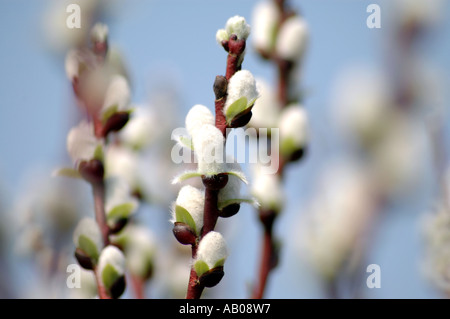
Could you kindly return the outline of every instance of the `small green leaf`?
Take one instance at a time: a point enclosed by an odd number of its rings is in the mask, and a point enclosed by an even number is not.
[[[228,172],[224,172],[230,175],[232,175],[238,177],[243,182],[246,184],[248,184],[248,181],[245,176],[243,172],[239,171],[226,171]]]
[[[284,157],[288,157],[293,153],[299,148],[296,144],[295,140],[294,139],[290,137],[287,137],[283,139],[280,144],[280,152]]]
[[[94,156],[93,154],[94,159],[96,159],[102,162],[104,161],[104,157],[103,148],[101,144],[98,144],[94,152]]]
[[[107,214],[108,225],[110,226],[114,225],[115,221],[125,218],[125,219],[129,217],[129,216],[135,208],[135,204],[131,202],[127,202],[116,206],[110,210]]]
[[[197,232],[195,222],[192,217],[190,213],[183,207],[178,205],[176,205],[175,210],[175,214],[176,220],[177,222],[181,222],[188,225],[196,234]]]
[[[181,174],[173,179],[172,184],[176,184],[186,180],[193,177],[198,177],[202,176],[202,174],[197,172],[198,171],[188,171]]]
[[[231,104],[227,109],[225,113],[227,122],[229,124],[231,123],[234,117],[246,109],[247,105],[247,99],[245,96],[240,98]]]
[[[199,260],[195,262],[194,267],[194,268],[196,272],[198,277],[199,277],[203,274],[210,270],[209,266],[203,260]]]
[[[186,147],[192,150],[194,150],[193,143],[191,138],[186,136],[179,136],[179,138],[178,140],[182,146]]]
[[[248,103],[246,108],[248,108],[253,107],[256,101],[259,97],[257,97],[253,99]]]
[[[225,262],[225,258],[221,258],[223,259],[220,259],[215,263],[213,268],[219,267],[223,267]]]
[[[116,104],[108,107],[103,111],[102,116],[102,121],[104,125],[108,119],[115,113],[116,113],[118,109],[118,105]]]
[[[62,176],[74,178],[82,178],[82,177],[78,170],[71,168],[59,168],[52,172],[52,176]]]
[[[78,239],[78,248],[82,250],[86,255],[90,257],[96,262],[98,258],[99,253],[97,247],[93,241],[91,239],[84,235],[80,235]]]
[[[111,264],[107,264],[104,268],[101,275],[102,281],[106,289],[107,288],[109,290],[120,276],[118,272],[116,270]]]
[[[258,208],[259,204],[255,199],[245,198],[238,198],[236,199],[229,199],[225,201],[221,202],[218,203],[218,209],[221,210],[226,207],[230,205],[235,204],[247,203]]]

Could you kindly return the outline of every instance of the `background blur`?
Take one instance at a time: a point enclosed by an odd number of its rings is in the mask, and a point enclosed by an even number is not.
[[[65,289],[65,265],[49,266],[48,251],[33,247],[36,234],[23,231],[25,224],[32,221],[23,216],[24,207],[48,195],[48,185],[56,182],[50,176],[53,169],[70,163],[66,150],[66,136],[71,126],[78,122],[80,113],[75,105],[71,86],[65,75],[64,64],[65,53],[73,44],[73,33],[64,27],[67,3],[80,3],[82,10],[82,30],[89,30],[91,22],[83,17],[83,1],[50,1],[0,0],[0,234],[0,297],[43,298],[72,296]],[[303,103],[310,117],[311,139],[310,151],[304,161],[291,165],[286,172],[285,190],[288,197],[286,207],[276,224],[275,231],[282,243],[281,260],[269,280],[266,298],[325,298],[322,284],[298,243],[299,225],[312,198],[317,196],[324,171],[353,157],[354,148],[337,124],[340,120],[334,105],[339,94],[340,80],[356,69],[376,73],[390,68],[392,31],[403,12],[396,11],[394,3],[399,2],[408,8],[408,1],[324,0],[294,0],[290,3],[303,14],[310,27],[310,44],[302,66],[302,86],[307,94]],[[110,45],[120,50],[127,65],[133,89],[132,101],[137,104],[159,105],[158,112],[169,112],[165,117],[173,127],[183,126],[185,113],[195,104],[203,104],[213,109],[214,96],[212,86],[215,76],[225,72],[226,52],[216,43],[215,34],[232,15],[242,15],[251,25],[252,11],[258,1],[245,0],[211,1],[170,1],[118,0],[101,2],[93,15],[95,20],[109,24]],[[450,77],[450,2],[444,0],[438,12],[427,12],[426,21],[430,26],[420,42],[413,45],[425,87],[419,87],[429,96],[418,102],[419,116],[423,121],[418,133],[402,140],[406,144],[420,142],[420,151],[406,157],[406,164],[416,163],[414,185],[402,185],[382,208],[362,270],[360,297],[369,298],[437,298],[443,296],[427,280],[423,270],[422,217],[432,209],[439,195],[438,180],[446,170],[439,170],[433,156],[435,147],[427,129],[436,119],[438,124],[449,122],[448,105]],[[220,223],[231,249],[223,281],[211,291],[211,297],[246,298],[257,269],[260,230],[254,209],[243,206],[238,215]],[[148,205],[140,210],[140,219],[154,232],[158,242],[174,242],[169,221],[169,206],[172,194],[160,194],[168,205]],[[249,43],[243,67],[273,83],[275,76],[274,67],[260,59]],[[365,266],[373,263],[381,266],[381,289],[365,289]],[[382,29],[368,29],[366,7],[371,3],[381,4]],[[155,298],[172,297],[163,288],[162,279],[148,285],[148,295]],[[445,147],[450,145],[449,125],[444,125],[438,148],[442,151],[441,162],[447,163]],[[67,233],[59,234],[62,254],[72,255],[71,229],[68,225]],[[69,181],[70,186],[89,199],[89,189],[79,181]],[[48,235],[53,224],[40,221],[40,227],[50,227],[43,234]],[[88,204],[77,203],[76,207],[82,211]],[[171,144],[170,135],[163,137]]]

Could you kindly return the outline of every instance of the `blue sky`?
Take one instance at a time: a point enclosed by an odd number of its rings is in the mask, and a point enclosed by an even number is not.
[[[17,197],[27,175],[41,166],[49,170],[67,160],[65,149],[66,135],[75,113],[70,85],[65,77],[63,56],[50,52],[46,46],[46,37],[42,26],[45,13],[52,1],[0,0],[0,37],[2,44],[0,55],[0,150],[0,183],[5,191],[2,198],[12,199]],[[213,108],[212,84],[215,76],[225,72],[226,53],[215,42],[216,29],[222,28],[229,17],[238,14],[250,20],[252,9],[257,2],[248,0],[208,1],[157,1],[131,0],[124,2],[117,1],[117,9],[106,21],[110,27],[111,43],[119,46],[128,65],[133,85],[133,101],[138,103],[147,101],[152,91],[161,83],[172,83],[179,95],[181,120],[193,104],[203,104]],[[304,102],[311,119],[313,130],[325,140],[324,145],[318,145],[304,162],[289,169],[286,187],[291,200],[277,224],[276,230],[281,236],[289,230],[308,194],[336,141],[330,132],[328,111],[333,84],[341,72],[354,63],[379,67],[383,56],[383,30],[371,30],[366,27],[366,6],[371,3],[381,3],[383,20],[387,2],[359,0],[300,0],[291,2],[300,9],[311,28],[311,42],[304,62],[303,85],[309,93]],[[417,231],[418,218],[429,203],[430,198],[425,195],[413,205],[399,204],[389,209],[391,214],[383,220],[381,230],[376,236],[370,258],[382,267],[382,289],[367,291],[367,296],[377,298],[425,298],[438,296],[424,281],[419,272],[420,243]],[[259,233],[254,212],[250,209],[243,209],[234,222],[238,231],[243,230],[230,259],[230,276],[240,285],[233,285],[231,279],[222,285],[227,288],[224,297],[244,298],[247,294],[245,285],[251,282],[258,257],[257,240]],[[284,246],[281,265],[271,277],[267,298],[305,298],[322,296],[319,283],[295,253],[294,243],[287,241]],[[450,70],[448,33],[450,29],[449,3],[446,3],[443,24],[438,34],[439,40],[430,42],[429,49],[422,49],[429,58],[442,72],[447,85]],[[243,66],[252,71],[254,75],[271,79],[274,74],[273,69],[249,50]],[[245,240],[253,249],[238,246],[240,240]],[[247,268],[241,272],[231,271],[242,267]],[[13,200],[6,200],[6,206],[11,205]]]

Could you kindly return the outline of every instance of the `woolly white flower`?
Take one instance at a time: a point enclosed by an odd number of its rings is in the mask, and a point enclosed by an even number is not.
[[[246,40],[250,34],[251,28],[246,22],[245,18],[236,15],[236,16],[229,18],[226,23],[225,29],[219,29],[216,34],[216,41],[220,44],[224,41],[228,41],[232,34],[235,34],[239,40],[241,39]]]
[[[253,181],[251,185],[251,194],[256,198],[260,205],[263,209],[272,210],[278,212],[282,210],[284,204],[285,196],[283,192],[281,183],[279,175],[275,174],[268,174],[264,173],[263,169],[257,165],[253,169]]]
[[[122,219],[126,219],[137,209],[138,205],[138,201],[132,196],[130,187],[128,183],[123,179],[117,176],[113,176],[105,179],[105,186],[106,190],[105,199],[105,208],[108,226],[111,228],[115,227],[117,222]]]
[[[197,104],[192,107],[186,116],[185,121],[185,125],[188,132],[192,137],[195,131],[200,128],[205,124],[215,125],[215,118],[211,111],[207,107],[203,105]]]
[[[218,196],[218,208],[222,209],[227,206],[233,204],[239,204],[245,202],[253,205],[257,205],[257,202],[253,199],[241,195],[241,188],[242,180],[237,176],[229,173],[228,177],[228,181],[225,187],[220,190]],[[237,172],[243,174],[240,164],[231,159],[227,159],[227,171]]]
[[[112,145],[108,147],[105,156],[105,176],[108,177],[116,176],[126,181],[130,187],[134,190],[140,189],[139,172],[139,159],[138,155],[134,152],[126,148],[120,146]]]
[[[175,204],[175,208],[172,213],[172,222],[183,222],[189,225],[195,232],[195,233],[199,234],[203,226],[204,205],[205,197],[204,192],[194,187],[189,185],[184,185],[180,190],[177,198]],[[187,211],[192,218],[192,222],[186,215],[184,211],[177,209],[177,206],[181,207]]]
[[[284,154],[288,155],[297,150],[305,147],[308,141],[308,122],[307,115],[303,107],[297,104],[293,104],[286,107],[281,113],[279,121],[280,143],[280,151]]]
[[[228,84],[227,93],[227,99],[224,108],[224,112],[227,118],[227,122],[230,124],[234,117],[246,109],[252,107],[259,96],[259,91],[258,91],[255,79],[249,70],[240,70],[233,75],[230,79]]]
[[[72,81],[75,78],[79,76],[80,66],[81,59],[82,59],[80,50],[72,49],[67,54],[65,60],[65,69],[67,78]]]
[[[135,107],[131,117],[124,128],[120,130],[119,135],[121,142],[130,147],[134,149],[141,149],[147,146],[155,140],[158,134],[158,125],[157,121],[153,115],[143,107]]]
[[[333,111],[340,129],[351,137],[356,137],[357,141],[364,145],[369,145],[383,133],[386,127],[391,122],[393,115],[392,96],[386,80],[382,74],[375,69],[362,67],[352,67],[339,77],[339,81],[335,86],[332,99]]]
[[[96,23],[91,30],[91,39],[95,42],[104,42],[107,40],[108,34],[108,26],[104,24],[100,23]]]
[[[109,116],[118,111],[126,111],[128,108],[130,100],[130,88],[127,80],[124,76],[118,75],[114,75],[111,79],[105,94],[102,110],[102,116],[105,121]]]
[[[363,248],[358,245],[370,224],[375,205],[372,198],[370,178],[354,164],[340,164],[325,171],[317,197],[312,203],[310,214],[306,215],[309,219],[303,222],[304,228],[301,232],[303,237],[304,249],[309,255],[314,268],[326,279],[332,278],[353,258],[358,258],[358,249]]]
[[[203,237],[199,244],[197,252],[197,256],[194,265],[196,271],[198,276],[200,276],[207,271],[216,267],[223,266],[225,261],[228,256],[228,249],[225,240],[221,234],[215,231],[211,231]]]
[[[262,1],[257,4],[254,9],[252,19],[252,34],[253,42],[256,48],[263,51],[267,52],[271,52],[275,44],[275,38],[274,36],[279,22],[280,16],[278,9],[273,1]]]
[[[280,114],[281,107],[276,96],[271,87],[265,80],[261,79],[257,79],[257,89],[260,93],[260,97],[256,101],[254,106],[252,109],[252,116],[250,121],[248,125],[257,129],[264,128],[270,129],[271,128],[277,127],[278,121]]]
[[[219,29],[216,34],[216,40],[221,46],[222,42],[223,41],[227,41],[229,40],[229,36],[228,32],[224,29]]]
[[[235,15],[237,16],[232,17],[227,20],[225,28],[227,32],[230,36],[234,33],[236,35],[238,39],[244,39],[246,40],[250,34],[251,28],[246,22],[245,18],[241,16]]]
[[[155,239],[150,231],[145,227],[138,225],[128,225],[114,241],[120,243],[124,249],[127,262],[127,268],[131,273],[144,279],[148,278],[152,271],[153,265],[153,259],[156,252]]]
[[[125,257],[121,251],[115,246],[109,245],[102,250],[99,260],[97,275],[102,283],[107,290],[110,290],[118,280],[123,279],[125,273],[125,269],[126,263]]]
[[[80,249],[88,256],[96,260],[101,252],[103,246],[103,242],[101,233],[96,221],[90,218],[83,218],[78,224],[74,231],[73,236],[73,241],[76,247]]]
[[[100,159],[98,157],[102,151],[102,144],[101,140],[97,139],[94,134],[94,128],[92,123],[83,120],[79,125],[75,127],[70,130],[67,139],[67,149],[70,156],[73,162],[77,164],[81,161],[88,161],[94,158]]]
[[[307,23],[302,17],[298,16],[294,16],[287,19],[282,25],[279,31],[276,46],[276,51],[279,57],[285,60],[295,62],[300,59],[303,55],[306,48],[309,36],[309,32]]]
[[[219,174],[225,171],[224,150],[224,138],[220,130],[214,126],[209,124],[206,124],[194,132],[192,139],[195,152],[197,156],[198,164],[198,173],[208,176]]]

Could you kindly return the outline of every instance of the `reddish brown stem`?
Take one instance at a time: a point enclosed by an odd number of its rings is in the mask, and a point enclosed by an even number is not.
[[[92,184],[94,201],[94,205],[95,211],[96,221],[101,231],[103,239],[104,246],[110,245],[109,237],[110,231],[106,221],[105,206],[105,186],[103,181],[100,182]]]
[[[225,138],[226,134],[227,124],[225,115],[223,111],[226,100],[226,95],[219,100],[215,100],[215,125],[222,133]]]
[[[134,294],[136,299],[145,299],[145,282],[141,277],[133,275],[130,275],[130,279],[133,289]]]
[[[259,279],[258,283],[253,292],[252,299],[259,299],[263,298],[266,288],[268,279],[270,272],[275,266],[277,262],[277,254],[274,249],[273,234],[273,226],[276,216],[276,212],[272,211],[268,211],[260,210],[260,219],[264,227],[264,234],[262,244],[262,255],[260,264],[259,275]]]
[[[112,299],[107,292],[105,287],[102,284],[98,275],[97,270],[98,269],[94,269],[94,274],[96,279],[97,289],[98,295],[100,299]]]
[[[186,299],[200,299],[202,293],[204,288],[204,286],[200,284],[197,274],[194,268],[194,266],[191,267],[191,268],[189,281],[187,290]],[[196,257],[197,249],[197,245],[192,245],[192,259],[194,260]]]
[[[212,189],[209,187],[205,187],[205,194],[204,217],[204,223],[201,236],[202,238],[208,233],[214,229],[217,222],[219,216],[218,203],[218,190]]]

